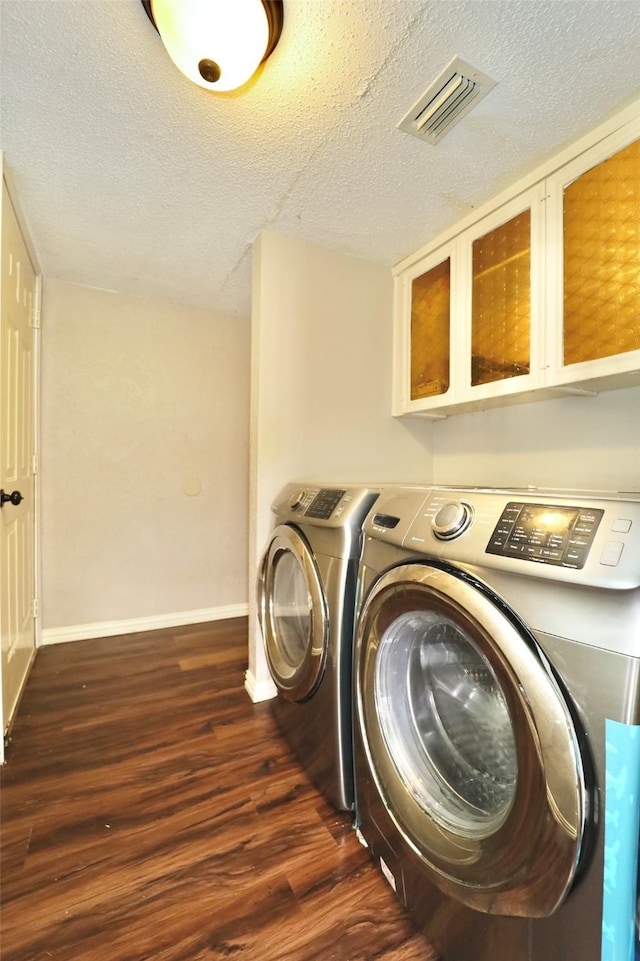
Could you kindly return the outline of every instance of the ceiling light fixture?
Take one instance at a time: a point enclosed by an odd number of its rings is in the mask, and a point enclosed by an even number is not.
[[[179,69],[196,84],[211,91],[227,91],[235,89],[245,84],[276,47],[282,30],[283,20],[283,0],[141,0],[146,13],[158,32],[169,55]]]

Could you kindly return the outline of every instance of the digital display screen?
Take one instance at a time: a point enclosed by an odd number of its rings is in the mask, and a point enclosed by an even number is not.
[[[579,510],[571,508],[547,508],[542,510],[536,507],[525,506],[519,515],[518,523],[525,535],[533,537],[552,534],[559,535],[566,533],[572,528],[578,516]]]

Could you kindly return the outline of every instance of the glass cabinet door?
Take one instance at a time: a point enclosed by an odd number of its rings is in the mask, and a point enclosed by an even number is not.
[[[447,256],[444,260],[413,279],[411,286],[410,367],[410,400],[417,400],[447,393],[450,386],[450,366],[451,258]]]
[[[541,322],[541,287],[544,228],[544,192],[540,183],[497,208],[460,235],[460,252],[464,297],[458,322],[464,331],[464,347],[460,354],[462,399],[467,401],[482,400],[523,392],[541,386],[543,377]]]
[[[564,291],[563,360],[568,365],[640,349],[640,140],[637,140],[581,175],[564,189],[563,208],[564,235],[563,254]]]
[[[471,386],[477,386],[530,373],[531,309],[531,210],[526,210],[474,240],[472,246],[472,305],[471,328]]]
[[[640,360],[640,122],[635,121],[603,140],[551,176],[547,181],[549,199],[548,214],[547,274],[548,280],[547,334],[549,363],[548,383],[591,388],[623,386],[636,382]]]

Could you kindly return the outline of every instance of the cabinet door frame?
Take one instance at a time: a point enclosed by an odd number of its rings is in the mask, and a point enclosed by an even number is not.
[[[460,235],[458,255],[461,277],[459,295],[456,299],[456,306],[459,311],[456,321],[460,331],[460,352],[455,356],[457,393],[456,402],[472,407],[482,406],[482,402],[524,394],[542,387],[544,382],[544,335],[543,316],[544,264],[543,247],[545,223],[544,184],[538,183],[487,214]],[[527,210],[531,211],[530,246],[530,318],[529,373],[477,385],[471,384],[472,336],[472,303],[473,281],[472,249],[473,242]]]
[[[546,271],[546,303],[545,308],[546,372],[545,383],[547,387],[566,387],[567,391],[597,392],[599,386],[610,388],[629,386],[640,383],[640,349],[568,365],[564,364],[564,220],[563,210],[564,190],[579,177],[640,137],[640,117],[636,117],[600,140],[547,177],[545,181],[547,214],[546,243],[547,258]]]
[[[454,321],[456,314],[455,302],[459,288],[459,268],[457,252],[457,239],[439,245],[427,254],[416,259],[413,263],[394,273],[394,323],[393,342],[394,364],[393,391],[393,416],[416,413],[437,419],[447,415],[437,413],[441,409],[450,407],[456,394],[457,386],[455,381],[456,367],[454,360],[459,350],[459,332]],[[450,377],[448,390],[443,394],[412,400],[411,395],[411,340],[412,286],[415,279],[444,262],[448,257],[450,261],[450,301],[449,334]]]

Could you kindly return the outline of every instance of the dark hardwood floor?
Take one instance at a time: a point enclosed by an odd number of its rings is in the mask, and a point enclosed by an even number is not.
[[[310,783],[289,750],[266,704],[252,705],[243,687],[247,639],[245,618],[172,630],[41,648],[18,713],[2,777],[1,957],[3,961],[211,961],[230,958],[259,961],[432,961],[435,956],[423,938],[414,932],[400,905],[352,831],[350,816],[334,811]]]

